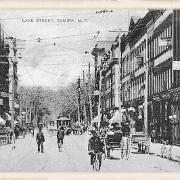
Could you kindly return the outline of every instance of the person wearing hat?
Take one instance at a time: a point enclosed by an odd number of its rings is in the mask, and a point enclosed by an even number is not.
[[[103,143],[95,130],[92,130],[91,132],[92,136],[89,140],[88,146],[88,150],[90,157],[90,162],[92,166],[93,166],[95,155],[95,153],[104,153],[104,143]],[[102,156],[99,156],[99,170],[101,166]]]
[[[61,126],[58,131],[57,134],[57,140],[58,146],[59,148],[59,142],[60,144],[60,141],[63,146],[64,134],[64,130],[63,126]]]
[[[41,153],[45,153],[44,152],[43,144],[45,140],[44,135],[42,131],[42,128],[39,128],[39,131],[36,135],[36,140],[38,147],[38,153],[39,153],[41,149]]]

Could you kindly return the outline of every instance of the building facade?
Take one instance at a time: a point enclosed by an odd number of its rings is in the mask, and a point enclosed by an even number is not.
[[[9,62],[8,58],[9,50],[9,45],[6,44],[4,40],[4,31],[2,26],[0,23],[0,116],[5,119],[6,119],[6,114],[4,113],[9,113]]]
[[[141,19],[134,23],[132,18],[130,22],[129,32],[127,36],[122,37],[122,63],[121,61],[122,69],[122,100],[125,111],[129,118],[131,123],[131,128],[133,132],[139,131],[143,131],[145,126],[144,105],[146,89],[145,85],[146,73],[146,69],[148,68],[148,82],[147,93],[148,94],[147,117],[148,129],[149,135],[154,128],[156,132],[156,139],[159,143],[163,140],[167,140],[171,143],[179,144],[180,134],[179,94],[180,78],[180,72],[177,70],[173,70],[173,61],[179,61],[179,42],[180,44],[178,29],[179,31],[179,21],[180,15],[178,10],[172,10],[168,9],[166,10],[156,10],[150,11]]]
[[[173,61],[179,61],[180,53],[179,46],[180,48],[180,39],[179,30],[180,26],[179,22],[180,18],[180,14],[179,10],[172,10],[168,9],[160,12],[153,13],[153,17],[148,25],[148,58],[150,67],[149,72],[149,103],[148,107],[149,113],[148,115],[149,119],[149,129],[155,128],[156,132],[157,140],[160,141],[163,139],[167,140],[171,143],[180,144],[180,81],[180,71],[173,70]]]
[[[129,27],[128,33],[121,36],[121,56],[120,67],[118,67],[119,61],[117,56],[118,54],[118,37],[116,37],[110,48],[101,57],[101,70],[95,66],[95,74],[101,72],[102,74],[101,79],[95,76],[96,81],[96,85],[101,91],[101,111],[110,113],[114,106],[118,110],[118,94],[121,94],[122,112],[122,121],[128,121],[130,125],[131,133],[144,131],[147,126],[149,136],[154,128],[155,129],[157,142],[162,142],[162,140],[167,140],[172,144],[180,144],[180,71],[176,68],[174,64],[180,62],[180,36],[179,32],[180,28],[180,10],[163,9],[165,10],[150,10],[143,18],[131,17]],[[99,49],[95,48],[97,52],[95,58],[97,61],[98,57]],[[121,89],[117,90],[120,82]],[[119,75],[118,69],[121,70]],[[113,53],[117,50],[115,54]]]

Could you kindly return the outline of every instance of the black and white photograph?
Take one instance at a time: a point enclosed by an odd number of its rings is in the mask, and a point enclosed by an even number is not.
[[[92,173],[109,172],[151,172],[160,173],[180,171],[180,9],[165,8],[161,9],[114,8],[90,9],[67,9],[0,9],[0,172],[88,172]]]

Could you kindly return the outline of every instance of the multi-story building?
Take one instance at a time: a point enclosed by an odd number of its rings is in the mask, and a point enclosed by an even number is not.
[[[100,108],[102,114],[107,115],[108,119],[110,116],[110,110],[115,109],[117,105],[117,102],[116,97],[118,94],[116,89],[116,85],[115,81],[117,81],[118,76],[117,78],[118,72],[117,74],[118,66],[117,68],[118,61],[117,52],[116,54],[114,49],[113,54],[111,49],[116,47],[112,46],[113,42],[114,41],[99,41],[95,47],[92,52],[95,58],[95,90],[97,90],[101,92],[95,97],[97,109]],[[99,106],[99,102],[100,100],[100,104]],[[100,99],[99,97],[100,94]]]
[[[4,39],[4,33],[2,25],[0,25],[0,116],[5,119],[6,119],[6,114],[4,114],[9,112],[9,64],[8,55],[9,51],[8,49],[8,45],[5,44]]]
[[[130,122],[131,132],[144,131],[146,127],[150,136],[152,129],[155,129],[156,133],[156,140],[160,142],[164,139],[170,141],[168,142],[179,144],[180,142],[180,69],[179,59],[180,55],[180,36],[179,32],[180,28],[180,10],[163,9],[165,10],[149,10],[145,16],[141,18],[131,17],[128,33],[123,35],[121,38],[121,57],[120,72],[121,76],[119,76],[118,58],[117,53],[118,55],[118,38],[111,44],[111,48],[107,49],[101,58],[101,70],[95,67],[95,73],[103,72],[100,80],[96,75],[97,82],[101,84],[101,101],[103,112],[110,112],[113,108],[118,109],[118,94],[121,94],[122,110],[122,120],[127,120]],[[121,84],[121,90],[118,91],[119,81]],[[97,46],[94,50],[99,53]],[[96,52],[95,60],[97,60],[98,56]],[[112,54],[116,51],[116,55]]]
[[[179,33],[180,25],[180,11],[167,9],[162,11],[156,11],[151,13],[152,17],[147,26],[148,45],[148,49],[149,71],[149,104],[148,109],[149,129],[155,128],[157,137],[158,140],[162,139],[166,139],[173,143],[180,144],[180,81],[180,71],[173,70],[173,61],[179,61],[180,53],[180,37]]]
[[[121,66],[122,98],[122,102],[124,110],[123,114],[125,114],[127,118],[130,122],[131,130],[132,133],[136,131],[143,131],[144,123],[144,96],[145,86],[144,88],[145,80],[145,72],[147,56],[147,30],[146,25],[149,20],[149,15],[147,15],[143,18],[139,18],[131,17],[129,28],[129,31],[127,35],[122,36],[121,41],[121,49],[122,57]]]
[[[16,49],[14,47],[14,38],[6,39],[4,37],[4,32],[2,26],[0,26],[0,113],[1,117],[8,121],[6,121],[6,125],[10,125],[11,118],[10,113],[11,115],[12,103],[12,87],[14,90],[14,102],[15,116],[17,117],[19,113],[19,105],[18,99],[19,101],[17,90],[17,85],[18,81],[17,74],[17,62],[14,61],[14,53],[16,53]],[[14,83],[13,87],[12,84],[12,83]]]
[[[147,118],[149,135],[152,129],[156,129],[156,138],[159,142],[163,139],[169,140],[171,142],[178,143],[180,140],[180,127],[179,123],[180,119],[179,95],[180,77],[180,71],[173,71],[173,61],[179,61],[179,37],[178,31],[179,27],[179,11],[167,9],[168,10],[156,10],[150,11],[141,19],[139,19],[135,24],[132,17],[128,35],[122,37],[122,97],[123,105],[127,111],[131,120],[131,128],[134,128],[134,131],[143,131],[145,120],[144,114],[146,86],[145,88],[146,69],[148,68],[148,85],[147,89],[148,97],[148,106],[147,108],[148,114]]]

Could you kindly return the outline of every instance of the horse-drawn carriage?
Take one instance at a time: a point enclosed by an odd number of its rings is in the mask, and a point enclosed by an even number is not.
[[[105,139],[105,153],[106,157],[110,158],[110,152],[115,150],[119,150],[120,152],[121,158],[124,158],[125,155],[127,160],[129,158],[130,148],[130,138],[128,137],[122,136],[122,133],[116,132],[118,133],[114,132],[108,134],[107,135]]]

